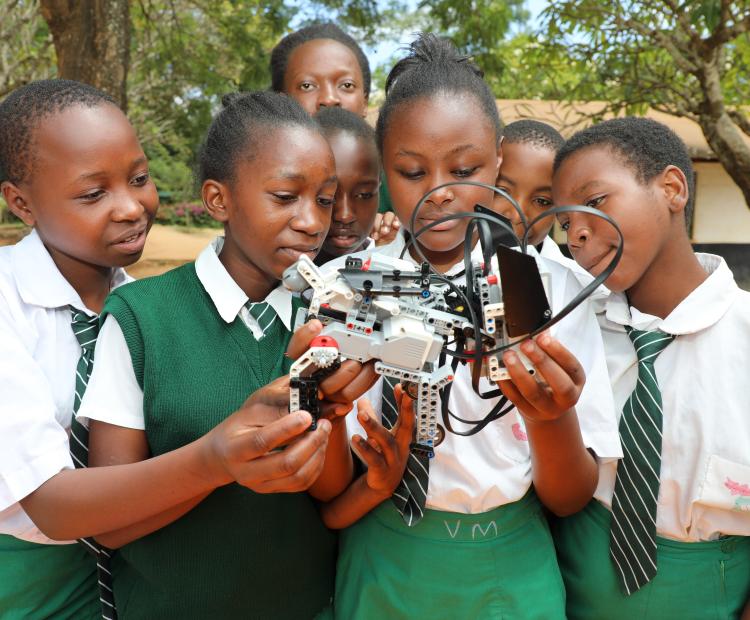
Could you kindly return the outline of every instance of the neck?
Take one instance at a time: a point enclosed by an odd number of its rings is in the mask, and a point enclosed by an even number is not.
[[[232,278],[245,293],[251,301],[261,301],[278,285],[278,280],[272,275],[265,273],[249,260],[232,238],[230,230],[226,228],[225,233],[225,241],[219,256],[219,259]]]
[[[110,291],[114,269],[110,267],[103,267],[84,262],[70,256],[50,247],[46,247],[53,261],[62,275],[78,294],[87,308],[97,313],[101,312],[105,301]]]
[[[675,243],[667,244],[655,258],[649,268],[642,276],[636,284],[626,291],[629,303],[640,311],[663,319],[669,315],[681,302],[707,278],[708,274],[698,261],[687,239]]]

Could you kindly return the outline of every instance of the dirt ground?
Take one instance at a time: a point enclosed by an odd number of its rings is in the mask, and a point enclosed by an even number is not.
[[[136,263],[127,269],[128,273],[136,278],[156,275],[195,259],[200,252],[216,235],[220,233],[220,229],[192,229],[155,224],[150,233],[141,259]],[[8,245],[16,242],[29,231],[21,227],[9,225],[0,227],[0,245]]]

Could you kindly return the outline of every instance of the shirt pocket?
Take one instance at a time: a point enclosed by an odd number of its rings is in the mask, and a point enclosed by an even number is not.
[[[499,420],[491,423],[483,432],[489,432],[495,434],[496,449],[499,454],[516,463],[526,463],[530,461],[530,453],[528,439],[525,426],[523,420],[517,410],[514,409]]]
[[[714,454],[709,457],[706,473],[699,495],[699,503],[704,506],[726,510],[750,513],[750,465],[735,462]]]

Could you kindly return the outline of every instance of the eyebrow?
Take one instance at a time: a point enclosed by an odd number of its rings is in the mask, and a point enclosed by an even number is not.
[[[579,195],[584,194],[594,188],[602,184],[599,180],[593,180],[588,182],[577,188],[574,192],[574,194]]]
[[[469,150],[476,150],[479,148],[473,144],[463,144],[455,147],[450,150],[446,155],[454,155],[461,152]],[[423,157],[421,153],[401,149],[395,154],[398,156],[402,155],[406,156]]]
[[[105,171],[99,170],[101,171],[89,172],[79,175],[74,182],[78,182],[100,177],[106,175]],[[143,156],[135,159],[130,165],[131,169],[148,162],[147,157]]]

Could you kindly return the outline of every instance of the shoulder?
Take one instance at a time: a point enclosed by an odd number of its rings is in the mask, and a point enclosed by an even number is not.
[[[112,291],[108,299],[119,298],[130,301],[145,300],[169,300],[169,293],[184,288],[192,282],[197,281],[197,277],[195,273],[195,264],[191,262],[160,275],[131,281],[123,284]]]

